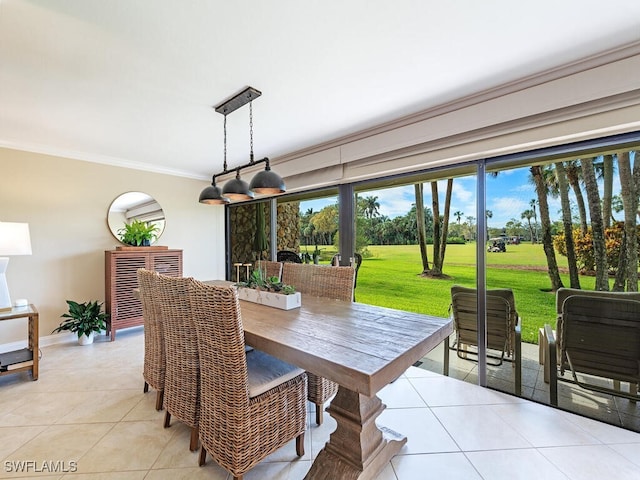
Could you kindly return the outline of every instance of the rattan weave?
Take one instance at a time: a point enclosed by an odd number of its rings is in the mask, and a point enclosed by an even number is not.
[[[200,379],[200,367],[196,337],[192,311],[189,296],[192,279],[188,278],[158,275],[158,297],[160,304],[163,321],[166,359],[165,394],[164,402],[166,410],[165,419],[165,427],[169,426],[171,415],[192,428],[190,450],[197,450],[197,441],[200,405],[199,385]]]
[[[232,287],[207,285],[194,280],[191,295],[201,366],[201,392],[200,437],[202,444],[200,463],[204,464],[207,451],[220,466],[238,478],[267,456],[293,439],[297,438],[298,455],[303,455],[303,442],[306,423],[306,374],[301,374],[289,381],[253,398],[249,398],[247,364],[240,308],[236,290]]]
[[[283,263],[282,282],[293,286],[302,294],[347,301],[351,301],[353,297],[355,270],[352,266],[337,267],[322,266],[307,264]],[[307,371],[308,381],[308,400],[316,405],[316,424],[321,425],[323,417],[323,404],[338,392],[338,384]]]
[[[137,274],[144,321],[144,362],[143,366],[144,390],[146,394],[149,385],[156,390],[156,410],[161,410],[163,406],[163,399],[165,379],[166,360],[165,356],[163,327],[159,301],[158,303],[156,296],[158,273],[144,269],[138,269]]]
[[[263,273],[263,278],[278,277],[276,278],[281,279],[282,271],[282,263],[271,261],[261,260],[254,263],[254,269],[260,269]]]

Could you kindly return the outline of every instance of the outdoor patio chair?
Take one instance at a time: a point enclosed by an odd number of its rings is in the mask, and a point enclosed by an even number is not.
[[[548,348],[547,359],[556,359],[556,362],[545,361],[545,379],[550,385],[550,403],[558,406],[557,381],[576,384],[585,389],[630,399],[634,402],[638,400],[638,385],[640,381],[640,294],[628,292],[608,292],[586,291],[574,289],[560,289],[557,293],[557,307],[560,313],[557,320],[556,333],[549,324],[545,325],[545,335]],[[613,382],[613,388],[605,386],[597,379],[605,379]],[[624,392],[620,387],[620,382],[629,382],[629,392]],[[562,377],[567,370],[571,372],[571,378]]]
[[[284,263],[283,268],[282,279],[283,283],[294,286],[296,290],[302,293],[304,303],[304,295],[310,295],[338,300],[352,301],[355,275],[355,269],[349,266],[341,267],[331,267],[308,264],[302,264]],[[316,405],[316,424],[321,426],[323,418],[323,406],[329,399],[337,393],[338,385],[334,382],[307,371],[308,381],[308,400]]]
[[[286,250],[282,250],[277,252],[277,262],[284,262],[303,263],[298,253],[291,251]]]
[[[150,385],[156,392],[156,410],[162,410],[163,406],[166,362],[164,347],[164,338],[161,312],[157,289],[158,273],[144,269],[138,269],[137,273],[144,324],[144,358],[143,371],[144,385],[143,392],[147,393]]]
[[[506,360],[511,361],[515,371],[515,395],[521,395],[521,321],[516,310],[514,296],[511,289],[492,289],[486,291],[486,316],[487,358],[495,361],[486,360],[489,365],[500,366]],[[477,290],[455,285],[451,287],[451,308],[456,336],[456,349],[458,357],[470,360],[477,361],[477,357],[474,352],[468,351],[469,346],[478,347],[478,322],[482,319],[477,310]]]
[[[202,444],[199,460],[201,466],[205,463],[207,451],[219,465],[238,479],[263,459],[295,438],[297,456],[304,456],[304,434],[306,426],[306,376],[303,370],[260,351],[255,350],[245,355],[245,346],[240,307],[235,287],[209,285],[193,280],[191,294],[197,343],[201,365],[200,438]]]
[[[158,290],[164,329],[166,368],[164,396],[165,414],[164,427],[169,428],[172,415],[191,428],[190,450],[195,451],[198,447],[198,433],[200,406],[200,365],[190,297],[191,278],[158,275]]]

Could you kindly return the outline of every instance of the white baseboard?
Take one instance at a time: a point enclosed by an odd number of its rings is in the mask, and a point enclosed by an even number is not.
[[[64,333],[60,333],[39,337],[39,347],[41,348],[61,343],[65,343],[76,340],[77,342],[77,334],[69,332]],[[0,344],[0,353],[2,353],[29,347],[28,346],[28,339],[18,341],[4,344]],[[105,332],[101,332],[103,335]]]

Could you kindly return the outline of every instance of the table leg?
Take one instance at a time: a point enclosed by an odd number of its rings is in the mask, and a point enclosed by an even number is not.
[[[393,456],[398,453],[407,440],[404,436],[384,427],[378,428],[375,421],[385,407],[377,396],[367,397],[340,386],[338,392],[327,410],[337,423],[337,428],[331,435],[329,441],[317,457],[304,480],[336,480],[365,480],[374,479],[385,467]]]

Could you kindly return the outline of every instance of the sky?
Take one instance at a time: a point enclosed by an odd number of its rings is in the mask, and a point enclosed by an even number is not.
[[[529,166],[515,169],[501,171],[497,177],[487,177],[487,209],[493,213],[492,218],[488,219],[488,227],[493,228],[502,228],[512,218],[527,223],[521,217],[522,212],[531,208],[530,203],[532,199],[537,199],[534,185],[529,181]],[[380,204],[379,213],[391,218],[404,215],[408,212],[415,201],[414,188],[412,184],[406,186],[361,192],[357,194],[362,197],[375,196]],[[470,216],[476,218],[476,188],[477,184],[475,176],[454,178],[451,205],[451,222],[457,221],[454,213],[458,211],[462,212],[462,223]],[[318,212],[325,206],[336,202],[336,197],[330,198],[301,202],[301,211],[306,211],[309,207]],[[561,220],[561,211],[560,200],[548,197],[551,221]],[[439,191],[441,212],[444,205],[444,194],[446,190],[446,181],[440,181],[438,187]],[[431,192],[429,184],[424,187],[425,197],[425,207],[431,208]],[[614,193],[619,192],[619,183],[616,175],[614,175]],[[574,204],[574,197],[570,192],[570,201]],[[540,211],[536,205],[536,212]]]

